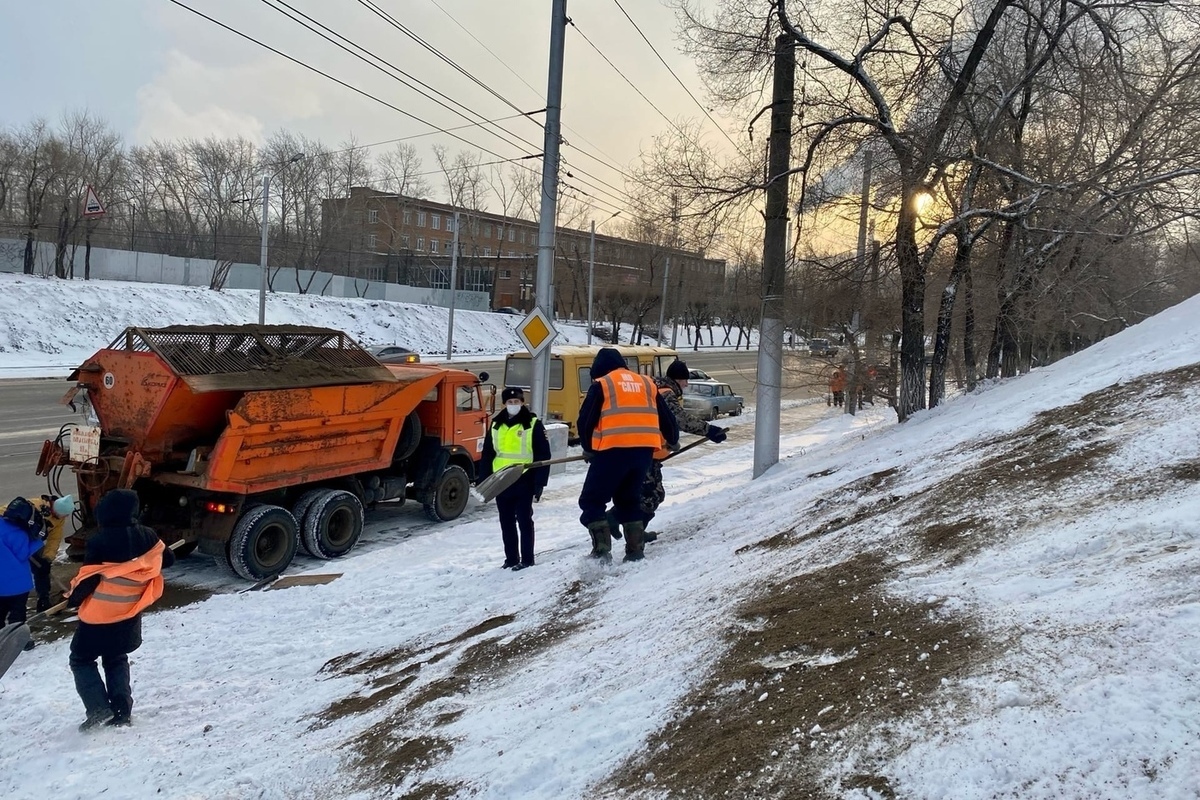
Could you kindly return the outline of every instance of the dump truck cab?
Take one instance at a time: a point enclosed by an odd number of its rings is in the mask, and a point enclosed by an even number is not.
[[[161,329],[130,328],[70,374],[73,385],[63,399],[82,413],[82,422],[43,446],[38,474],[70,469],[75,474],[83,514],[82,537],[94,529],[92,510],[102,494],[114,488],[134,488],[143,503],[143,520],[170,543],[180,540],[222,560],[239,576],[257,580],[283,571],[299,546],[317,558],[336,558],[352,550],[362,531],[364,512],[382,501],[416,499],[433,520],[452,520],[464,511],[486,432],[487,419],[479,378],[467,372],[428,364],[383,365],[341,331],[303,326],[175,326]]]

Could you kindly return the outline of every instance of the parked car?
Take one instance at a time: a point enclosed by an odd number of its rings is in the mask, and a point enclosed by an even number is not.
[[[838,348],[832,344],[828,339],[816,338],[809,340],[808,346],[810,356],[826,358],[836,356],[838,352]]]
[[[369,352],[378,360],[383,363],[420,363],[420,358],[419,354],[407,348],[394,345],[384,345],[370,348]]]
[[[714,380],[713,378],[703,371],[698,369],[689,369],[688,381],[710,381]]]
[[[510,315],[525,316],[526,313],[514,307],[499,307],[494,309],[494,313],[497,313]]]
[[[742,413],[744,406],[743,398],[733,393],[729,384],[716,382],[689,382],[681,397],[684,408],[711,420],[723,413],[737,416]]]

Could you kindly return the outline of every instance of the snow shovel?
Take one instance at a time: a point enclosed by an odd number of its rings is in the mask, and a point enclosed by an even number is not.
[[[64,601],[41,612],[36,613],[22,623],[9,625],[0,630],[0,676],[4,675],[32,639],[29,623],[57,613],[66,608],[68,602]]]
[[[477,484],[472,491],[481,502],[488,502],[518,481],[526,469],[530,469],[583,460],[583,455],[577,455],[524,464],[512,464],[497,471]]]

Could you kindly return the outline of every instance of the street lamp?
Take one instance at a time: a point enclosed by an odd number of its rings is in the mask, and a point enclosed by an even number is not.
[[[258,321],[259,325],[265,324],[265,306],[268,281],[268,243],[269,221],[269,192],[271,180],[288,166],[304,158],[304,153],[297,153],[285,162],[271,175],[264,174],[262,181],[263,205],[261,239],[259,307]]]

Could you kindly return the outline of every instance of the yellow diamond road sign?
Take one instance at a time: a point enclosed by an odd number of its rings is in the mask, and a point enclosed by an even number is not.
[[[544,314],[540,308],[535,307],[516,328],[517,333],[532,356],[536,356],[557,337],[558,333],[550,319]]]

